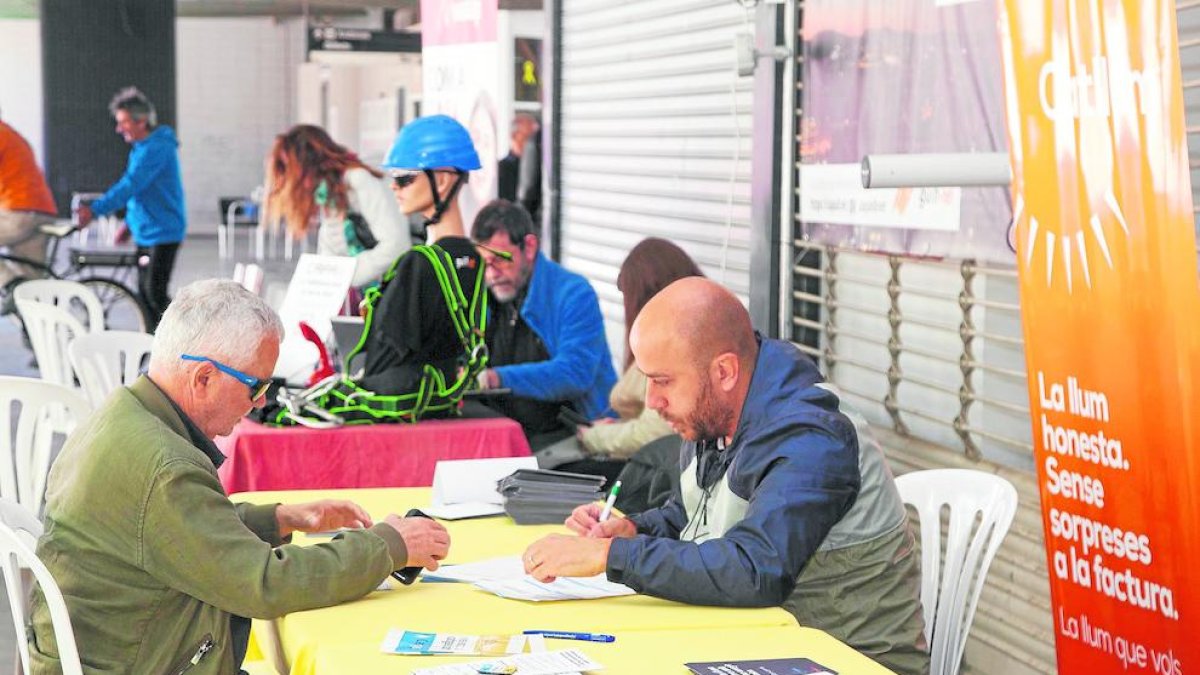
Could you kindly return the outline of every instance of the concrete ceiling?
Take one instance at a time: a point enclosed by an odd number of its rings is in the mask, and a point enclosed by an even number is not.
[[[420,0],[177,0],[177,16],[187,17],[273,16],[277,17],[300,16],[306,12],[310,15],[319,16],[360,14],[369,9],[399,9],[416,7]],[[35,18],[38,13],[39,0],[0,0],[0,18]]]

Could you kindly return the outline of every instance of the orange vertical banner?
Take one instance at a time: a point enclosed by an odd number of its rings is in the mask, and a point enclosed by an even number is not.
[[[1046,538],[1059,669],[1063,673],[1200,673],[1200,490],[1200,291],[1174,9],[1172,0],[1005,0],[1000,16],[1020,285],[1035,450]]]

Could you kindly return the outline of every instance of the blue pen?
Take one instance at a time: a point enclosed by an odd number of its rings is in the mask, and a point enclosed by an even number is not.
[[[579,632],[545,630],[526,630],[522,633],[528,635],[535,634],[539,634],[548,638],[567,639],[607,643],[615,642],[614,635]]]

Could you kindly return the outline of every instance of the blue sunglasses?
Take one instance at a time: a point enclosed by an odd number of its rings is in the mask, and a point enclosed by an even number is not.
[[[213,364],[218,370],[235,378],[249,388],[251,401],[255,402],[264,396],[271,384],[271,379],[264,380],[250,375],[208,357],[186,354],[182,354],[180,358],[187,361],[206,362]]]

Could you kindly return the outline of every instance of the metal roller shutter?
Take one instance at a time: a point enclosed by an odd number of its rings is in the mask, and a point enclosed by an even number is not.
[[[588,277],[598,292],[615,360],[623,361],[623,304],[615,283],[620,264],[634,244],[650,235],[670,239],[687,251],[712,278],[722,281],[746,302],[749,290],[749,253],[752,78],[737,77],[733,35],[748,28],[746,10],[733,0],[572,0],[562,3],[561,118],[561,258],[566,266]]]
[[[1200,0],[1176,0],[1178,38],[1185,106],[1185,113],[1194,213],[1198,233],[1200,233]]]

